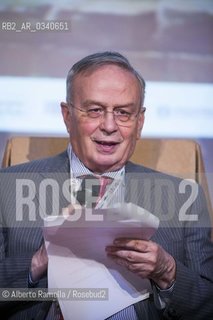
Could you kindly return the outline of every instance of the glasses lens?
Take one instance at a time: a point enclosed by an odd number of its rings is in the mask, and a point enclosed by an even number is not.
[[[130,120],[131,116],[126,114],[127,115],[123,114],[125,115],[117,115],[115,114],[114,116],[117,121],[122,122],[126,122]]]
[[[98,109],[99,108],[95,109],[91,109],[86,111],[87,115],[89,118],[94,118],[92,119],[98,118],[103,116],[104,112],[102,109]]]

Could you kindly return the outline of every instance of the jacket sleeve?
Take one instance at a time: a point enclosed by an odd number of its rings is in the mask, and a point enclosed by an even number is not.
[[[1,172],[0,170],[0,288],[28,288],[28,276],[32,257],[35,252],[40,246],[43,240],[42,237],[42,232],[41,228],[37,226],[38,221],[35,218],[32,222],[27,221],[27,217],[30,217],[30,207],[23,206],[23,215],[20,221],[17,215],[19,208],[17,204],[16,182],[17,174]],[[47,283],[47,279],[43,279],[38,285],[38,287],[46,287]]]
[[[183,260],[176,259],[176,281],[168,304],[165,309],[164,314],[165,319],[192,319],[196,320],[211,319],[213,318],[213,305],[212,301],[213,297],[213,245],[211,241],[211,225],[205,199],[202,189],[200,187],[198,195],[188,211],[188,214],[197,214],[197,221],[185,222],[183,228]]]

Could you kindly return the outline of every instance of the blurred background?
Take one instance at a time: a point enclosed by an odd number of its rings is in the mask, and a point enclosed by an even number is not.
[[[125,55],[140,72],[147,82],[145,106],[147,107],[145,126],[143,132],[143,137],[190,138],[199,142],[202,149],[209,185],[210,192],[213,200],[213,84],[213,0],[58,0],[1,0],[0,5],[0,164],[7,139],[11,136],[24,135],[67,136],[60,112],[60,102],[65,100],[65,79],[68,71],[73,63],[88,54],[104,50],[116,50]],[[56,24],[46,24],[46,30],[41,30],[44,26],[43,22],[54,22],[62,22],[60,30],[56,30]]]

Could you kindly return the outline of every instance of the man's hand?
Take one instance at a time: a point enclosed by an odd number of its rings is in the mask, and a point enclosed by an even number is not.
[[[34,282],[38,281],[46,274],[47,270],[48,262],[48,258],[45,245],[43,243],[42,245],[37,252],[33,255],[31,263],[31,270],[30,268],[31,277]],[[82,207],[79,205],[72,205],[70,204],[67,208],[63,208],[62,213],[62,214],[65,218],[70,216],[74,214],[75,209],[78,209]],[[55,234],[57,232],[57,228],[55,228],[54,231]]]
[[[42,277],[47,272],[48,260],[45,244],[42,244],[42,245],[37,252],[33,255],[31,263],[31,276],[33,281],[39,281]]]
[[[106,251],[108,255],[115,260],[115,262],[126,267],[131,271],[143,278],[147,278],[151,279],[162,289],[169,288],[175,279],[176,271],[176,264],[174,258],[155,242],[143,240],[123,239],[115,239],[112,246],[107,246]]]

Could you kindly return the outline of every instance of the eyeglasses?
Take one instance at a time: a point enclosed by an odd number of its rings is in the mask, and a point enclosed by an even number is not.
[[[122,108],[117,108],[112,111],[107,111],[106,109],[99,107],[91,107],[86,110],[76,107],[72,104],[69,104],[70,106],[79,111],[85,114],[85,116],[92,120],[95,119],[103,119],[103,117],[105,117],[107,113],[112,113],[115,121],[118,125],[122,125],[126,124],[127,125],[131,123],[139,114],[140,112],[144,113],[146,110],[146,108],[144,107],[140,108],[138,112],[136,113],[127,111]]]

